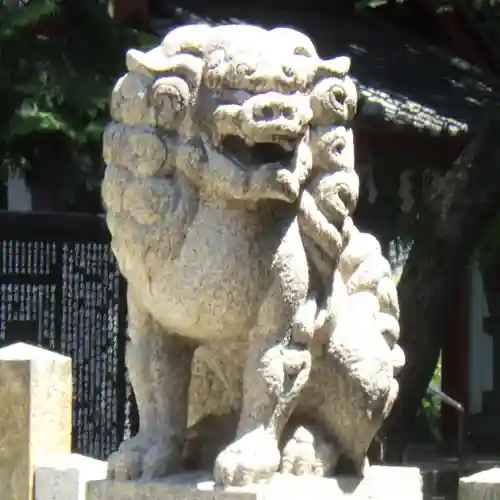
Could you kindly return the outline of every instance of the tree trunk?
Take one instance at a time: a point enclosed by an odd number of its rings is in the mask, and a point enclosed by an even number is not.
[[[491,106],[479,133],[450,170],[435,182],[426,195],[426,201],[415,225],[414,242],[399,285],[399,293],[401,309],[401,345],[407,357],[407,362],[399,377],[400,389],[398,398],[384,429],[386,441],[385,462],[400,463],[411,434],[419,407],[433,374],[444,339],[447,324],[454,313],[452,299],[473,251],[483,232],[500,210],[500,108]]]

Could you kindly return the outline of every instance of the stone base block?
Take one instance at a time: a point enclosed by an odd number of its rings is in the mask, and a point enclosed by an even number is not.
[[[459,482],[459,500],[500,500],[500,468],[493,468],[488,470],[480,472],[464,478],[461,478]]]
[[[0,499],[5,500],[33,500],[33,474],[35,466],[45,463],[46,457],[70,453],[71,449],[72,366],[70,358],[26,344],[19,343],[0,349]]]
[[[277,474],[269,485],[254,485],[242,488],[230,488],[224,489],[215,487],[210,477],[199,473],[185,473],[154,481],[97,481],[88,483],[87,500],[292,500],[423,500],[422,481],[419,469],[403,467],[372,467],[367,477],[362,480],[348,477],[335,478],[299,477]]]
[[[52,459],[47,464],[35,467],[35,495],[34,500],[85,500],[86,488],[88,482],[92,480],[101,480],[106,478],[107,463],[102,461],[75,454],[71,454]]]

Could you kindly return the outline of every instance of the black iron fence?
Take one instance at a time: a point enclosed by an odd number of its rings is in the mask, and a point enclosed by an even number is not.
[[[115,450],[124,437],[136,430],[137,418],[130,386],[127,380],[125,365],[126,319],[125,281],[121,277],[110,247],[109,234],[104,220],[101,216],[68,214],[20,213],[0,211],[0,347],[19,342],[31,343],[70,356],[73,361],[73,451],[102,459]]]

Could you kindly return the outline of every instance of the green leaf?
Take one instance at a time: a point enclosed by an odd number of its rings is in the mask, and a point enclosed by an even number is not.
[[[139,32],[114,22],[108,15],[104,4],[97,0],[31,0],[30,4],[21,9],[0,7],[0,139],[3,160],[18,169],[21,164],[29,182],[42,186],[58,163],[61,173],[57,175],[59,195],[90,189],[97,189],[102,175],[101,144],[103,130],[109,119],[109,100],[114,83],[126,71],[125,55],[128,48],[148,49],[159,43],[159,37]],[[91,157],[91,162],[81,160]]]
[[[58,9],[57,0],[33,0],[20,8],[16,6],[9,7],[2,5],[0,8],[0,38],[5,40],[15,35],[20,29],[38,24],[44,19],[49,16],[56,16]]]
[[[47,132],[62,131],[69,132],[67,125],[58,115],[52,112],[39,109],[37,103],[31,100],[25,100],[15,114],[10,123],[9,131],[11,139],[16,136],[28,135],[34,132],[47,133]]]

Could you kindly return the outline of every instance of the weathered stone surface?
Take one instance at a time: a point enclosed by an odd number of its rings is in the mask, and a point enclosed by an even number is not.
[[[51,455],[70,453],[71,442],[72,371],[70,358],[25,344],[15,344],[0,350],[0,479],[1,497],[7,500],[32,500],[33,472],[34,466],[45,462]]]
[[[262,500],[304,500],[308,499],[323,500],[423,500],[420,471],[414,468],[394,467],[373,467],[364,479],[344,477],[340,478],[320,478],[312,476],[297,477],[292,475],[276,475],[269,485],[252,485],[244,487],[230,487],[226,489],[216,488],[209,476],[193,473],[172,476],[166,479],[150,481],[99,481],[89,483],[88,488],[87,500]]]
[[[105,479],[107,467],[107,463],[102,461],[76,454],[58,456],[46,464],[35,468],[35,496],[34,500],[86,500],[86,487],[88,482]]]
[[[209,447],[216,484],[240,486],[270,478],[277,470],[298,474],[331,475],[344,462],[359,476],[367,470],[366,452],[391,408],[399,388],[394,375],[405,362],[399,345],[398,300],[390,269],[375,238],[358,230],[351,219],[359,194],[359,179],[355,170],[352,122],[357,106],[357,89],[349,75],[350,61],[346,56],[323,61],[308,36],[288,28],[265,29],[246,25],[207,26],[191,25],[172,30],[158,47],[146,53],[131,49],[127,55],[128,73],[118,80],[112,95],[110,123],[102,141],[107,168],[102,187],[113,249],[128,284],[129,326],[128,367],[140,413],[140,434],[122,444],[109,460],[109,477],[122,480],[165,476],[182,468],[182,457],[192,460],[208,454],[196,452],[198,445]],[[233,413],[237,418],[229,433],[223,424]]]
[[[477,473],[465,478],[461,478],[459,482],[459,500],[500,500],[500,468],[494,468]]]

